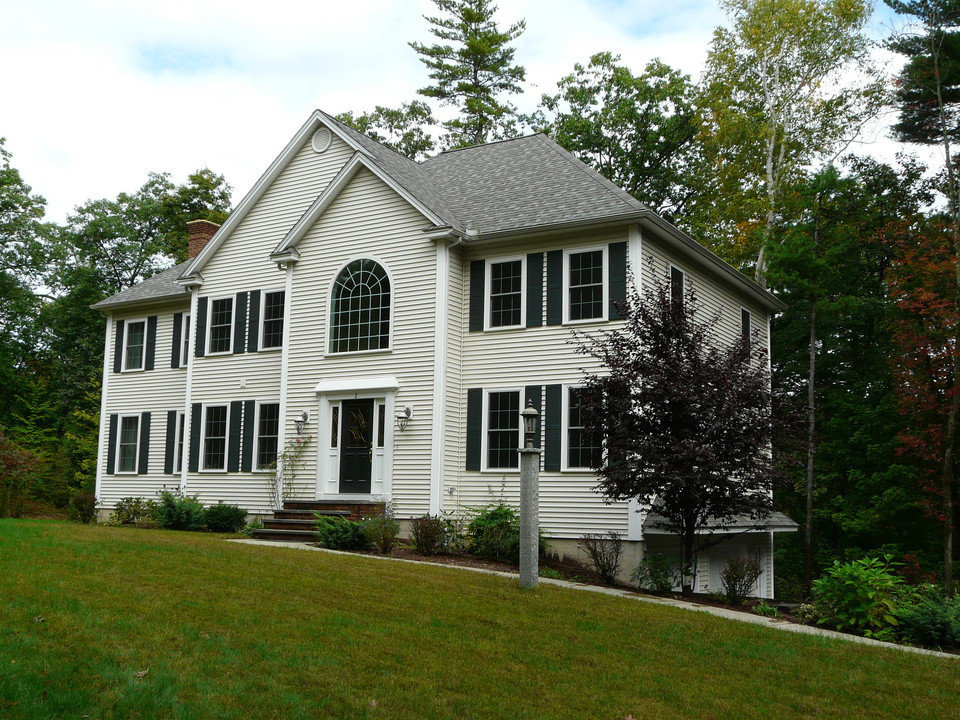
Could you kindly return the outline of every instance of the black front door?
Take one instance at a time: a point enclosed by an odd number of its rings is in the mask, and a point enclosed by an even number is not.
[[[342,404],[343,423],[342,432],[343,441],[341,451],[339,492],[344,493],[371,493],[371,481],[374,400],[345,400]]]

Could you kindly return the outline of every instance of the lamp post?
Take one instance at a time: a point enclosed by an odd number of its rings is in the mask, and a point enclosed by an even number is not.
[[[538,481],[541,450],[533,446],[533,440],[537,432],[538,412],[529,400],[527,406],[520,414],[524,426],[525,446],[520,449],[520,585],[525,588],[536,588],[538,584],[539,537],[538,506]]]

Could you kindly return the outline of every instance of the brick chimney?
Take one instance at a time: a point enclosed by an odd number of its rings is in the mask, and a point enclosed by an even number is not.
[[[203,248],[212,237],[220,226],[210,221],[201,219],[187,222],[186,224],[188,233],[188,258],[191,259],[197,256]]]

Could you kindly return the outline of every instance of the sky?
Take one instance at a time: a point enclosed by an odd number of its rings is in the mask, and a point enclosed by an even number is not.
[[[330,113],[369,111],[376,105],[400,106],[428,82],[427,71],[407,42],[433,42],[424,15],[437,14],[431,0],[357,0],[350,2],[279,0],[15,0],[4,8],[0,58],[0,135],[25,181],[47,199],[47,219],[58,223],[84,201],[137,191],[151,171],[170,173],[172,181],[182,183],[192,171],[206,167],[225,176],[234,189],[233,203],[239,202],[316,107]],[[556,82],[595,52],[609,49],[636,73],[655,57],[697,79],[703,68],[713,30],[726,19],[714,0],[499,0],[498,22],[502,27],[523,18],[527,29],[515,43],[516,61],[528,70],[524,96],[510,98],[523,110],[532,111],[542,93],[556,91]],[[891,162],[897,148],[880,124],[868,130],[864,145],[853,148]],[[891,13],[882,11],[874,19],[871,33],[878,38],[889,34]]]

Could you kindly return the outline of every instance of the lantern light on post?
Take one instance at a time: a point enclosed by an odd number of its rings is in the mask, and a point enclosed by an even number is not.
[[[533,447],[533,440],[537,432],[537,423],[539,416],[539,412],[533,407],[532,402],[528,400],[527,406],[520,414],[524,424],[525,446],[528,448]]]

